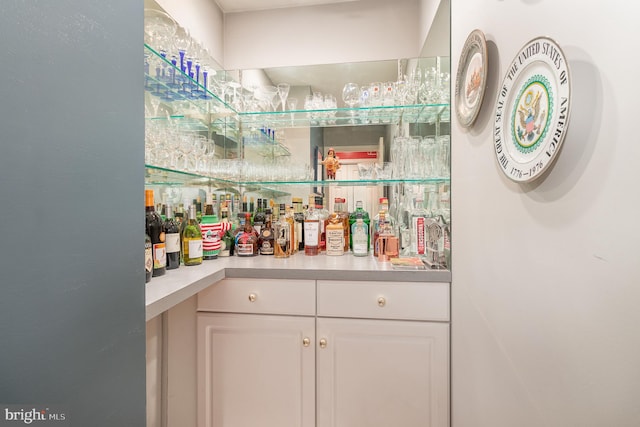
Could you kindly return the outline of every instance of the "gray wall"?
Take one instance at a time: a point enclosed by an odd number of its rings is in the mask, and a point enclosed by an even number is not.
[[[73,426],[143,426],[145,422],[145,374],[143,238],[143,80],[142,57],[143,3],[126,0],[29,0],[3,0],[0,6],[0,236],[0,403],[58,404],[69,411]]]

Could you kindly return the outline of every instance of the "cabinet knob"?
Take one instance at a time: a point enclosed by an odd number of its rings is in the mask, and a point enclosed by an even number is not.
[[[379,297],[377,301],[379,307],[384,307],[386,304],[386,299],[383,297]]]
[[[305,347],[309,347],[310,343],[311,340],[307,337],[303,338],[303,346]]]
[[[257,295],[254,293],[250,293],[252,294],[249,294],[248,298],[250,302],[255,302],[257,298]]]
[[[319,340],[319,344],[320,348],[324,349],[325,348],[327,347],[327,340],[324,338],[323,338]]]

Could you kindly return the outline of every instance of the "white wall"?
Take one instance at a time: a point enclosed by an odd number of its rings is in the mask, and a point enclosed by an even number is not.
[[[372,0],[364,2],[357,1],[338,4],[227,14],[225,18],[225,68],[230,69],[263,68],[282,66],[366,61],[418,56],[422,43],[419,38],[418,0]]]
[[[456,0],[452,2],[452,46],[453,76],[466,35],[476,28],[483,29],[488,40],[490,64],[488,93],[476,125],[467,132],[454,122],[452,128],[453,295],[452,306],[452,419],[454,427],[636,427],[640,425],[640,221],[640,191],[636,188],[640,180],[637,107],[638,97],[637,72],[638,6],[621,0],[588,3],[569,0]],[[502,176],[494,156],[492,143],[493,115],[496,92],[506,68],[520,47],[540,34],[553,37],[563,48],[571,67],[573,99],[570,123],[563,150],[547,179],[532,185],[517,185]]]
[[[224,28],[224,18],[222,13],[215,2],[211,0],[156,0],[159,5],[183,27],[189,30],[193,38],[207,48],[212,56],[220,65],[224,65],[224,52],[223,48]],[[153,2],[153,0],[145,0],[145,7],[147,7],[146,2]]]

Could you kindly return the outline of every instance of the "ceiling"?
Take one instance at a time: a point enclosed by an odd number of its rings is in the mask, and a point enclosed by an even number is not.
[[[215,0],[216,3],[224,13],[231,13],[273,9],[293,7],[309,6],[352,2],[362,0]]]

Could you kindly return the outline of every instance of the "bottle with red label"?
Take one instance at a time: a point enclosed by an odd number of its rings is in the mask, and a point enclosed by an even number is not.
[[[410,238],[410,254],[414,256],[424,256],[427,252],[426,246],[427,232],[427,223],[428,213],[424,206],[423,197],[416,197],[414,203],[414,208],[411,213]]]

